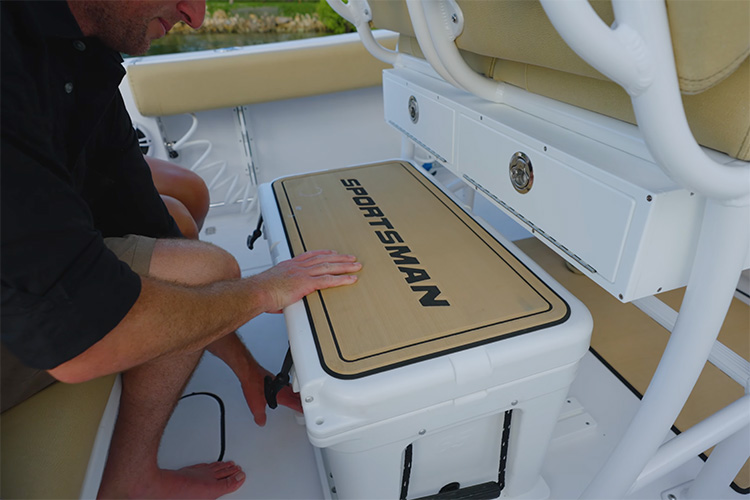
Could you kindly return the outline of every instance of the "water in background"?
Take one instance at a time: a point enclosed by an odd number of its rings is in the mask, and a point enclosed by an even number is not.
[[[160,39],[153,41],[150,49],[146,55],[166,54],[197,51],[269,43],[315,37],[326,36],[328,33],[312,32],[304,32],[302,33],[216,33],[194,34],[170,34]]]

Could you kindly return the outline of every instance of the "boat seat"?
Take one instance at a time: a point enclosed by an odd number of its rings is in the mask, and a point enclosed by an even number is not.
[[[22,403],[0,414],[0,478],[0,498],[80,498],[89,460],[104,411],[117,375],[111,375],[80,384],[55,383]]]
[[[223,51],[210,51],[207,56],[187,59],[178,57],[166,63],[162,57],[137,59],[128,66],[128,79],[138,111],[144,116],[166,116],[239,106],[357,89],[380,85],[382,71],[387,65],[371,57],[355,35],[340,35],[352,39],[344,43],[333,43],[332,37],[314,46],[301,49],[293,42],[247,47]],[[384,46],[395,49],[398,35],[382,33],[377,37]]]
[[[470,67],[488,77],[508,83],[534,93],[632,123],[635,119],[629,96],[622,88],[591,67],[569,48],[549,21],[540,3],[535,0],[457,0],[464,17],[464,30],[455,42]],[[750,160],[750,30],[750,0],[729,0],[718,2],[707,0],[666,0],[681,92],[686,113],[692,132],[700,144],[743,160]],[[400,32],[399,52],[423,58],[404,0],[371,2],[374,26]],[[605,23],[612,24],[614,17],[611,2],[607,0],[590,0],[591,4]]]

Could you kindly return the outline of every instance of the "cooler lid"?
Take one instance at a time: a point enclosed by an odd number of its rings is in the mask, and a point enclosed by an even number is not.
[[[569,307],[562,299],[418,170],[408,163],[393,161],[279,179],[272,184],[293,256],[314,249],[329,249],[356,255],[363,265],[357,284],[315,292],[306,297],[305,302],[322,367],[331,375],[340,378],[355,378],[459,350],[529,332],[564,322],[569,316]]]

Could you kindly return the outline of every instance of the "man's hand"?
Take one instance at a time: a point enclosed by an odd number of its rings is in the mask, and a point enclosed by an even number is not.
[[[236,333],[231,333],[208,346],[208,350],[227,364],[235,374],[240,382],[245,399],[257,425],[262,426],[266,424],[266,402],[264,390],[264,376],[274,376],[257,362]],[[288,385],[278,393],[277,398],[278,403],[302,413],[302,408],[299,395],[294,393]]]
[[[264,272],[246,279],[250,281],[253,288],[261,293],[264,298],[262,309],[268,312],[277,312],[314,291],[327,288],[355,283],[358,277],[349,274],[360,270],[362,265],[356,261],[356,257],[349,255],[342,255],[330,250],[320,250],[305,253],[279,264]],[[264,388],[264,377],[273,375],[256,361],[235,333],[231,333],[209,344],[207,349],[226,363],[238,377],[247,403],[256,423],[262,427],[266,422],[266,402]],[[302,408],[299,396],[287,386],[277,394],[277,402],[302,413]]]
[[[264,379],[267,375],[273,378],[273,374],[261,366],[251,357],[248,361],[249,371],[249,375],[240,380],[245,399],[257,425],[264,426],[266,422],[266,408],[267,404],[264,392]],[[299,394],[293,392],[290,386],[285,386],[277,395],[277,402],[302,414],[302,408]]]
[[[359,271],[362,266],[353,255],[343,255],[331,250],[318,250],[304,253],[281,263],[264,272],[250,278],[255,282],[259,290],[265,290],[268,302],[265,312],[278,312],[289,305],[298,301],[313,291],[355,283],[357,279],[356,275],[346,274]]]

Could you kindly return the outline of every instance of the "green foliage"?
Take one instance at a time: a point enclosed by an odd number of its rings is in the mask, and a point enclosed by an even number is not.
[[[350,23],[336,13],[330,6],[326,0],[319,0],[316,11],[320,20],[326,27],[329,32],[336,34],[346,33],[355,31],[355,27]]]
[[[316,12],[317,0],[283,0],[261,1],[248,1],[236,0],[230,3],[228,0],[207,0],[207,13],[211,15],[218,9],[224,10],[230,15],[237,13],[241,15],[253,12],[257,14],[264,13],[271,13],[274,15],[279,15],[292,17],[296,14],[312,14]]]

